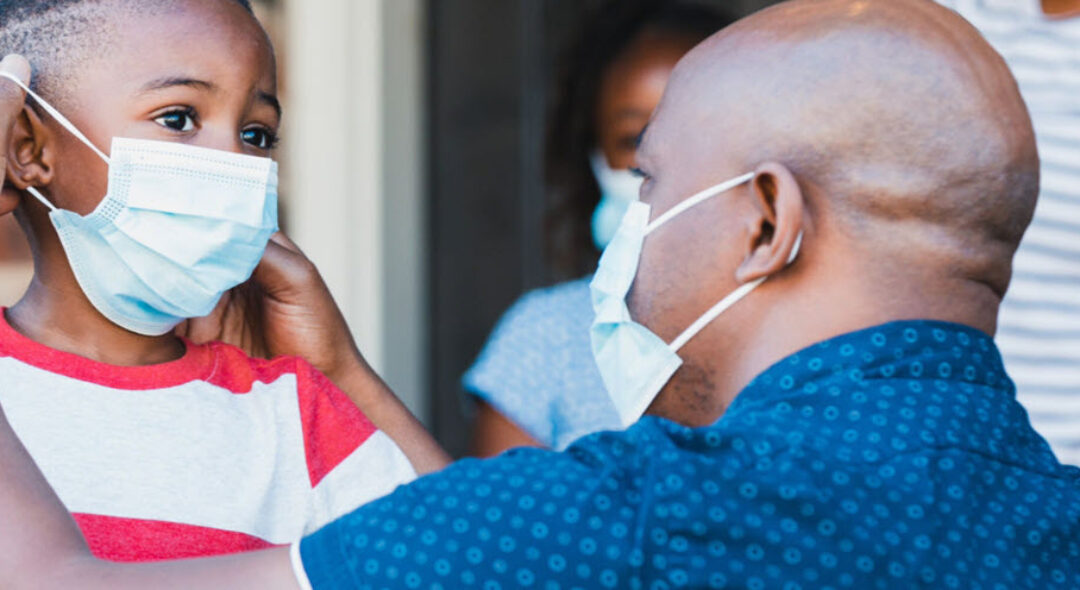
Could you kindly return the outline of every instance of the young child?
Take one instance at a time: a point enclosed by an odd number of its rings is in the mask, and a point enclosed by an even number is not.
[[[5,146],[7,173],[0,214],[14,212],[34,248],[35,276],[26,294],[0,318],[0,399],[14,427],[78,523],[96,555],[110,560],[139,561],[227,553],[288,543],[416,476],[406,456],[331,381],[299,357],[260,361],[224,344],[197,345],[173,335],[178,322],[210,313],[224,291],[249,278],[276,227],[276,167],[270,159],[280,119],[273,49],[245,0],[0,0],[0,50],[25,54],[34,66],[35,99],[30,99]]]

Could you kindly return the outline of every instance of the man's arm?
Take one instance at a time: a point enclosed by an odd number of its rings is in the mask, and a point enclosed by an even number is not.
[[[476,399],[476,411],[472,431],[472,452],[478,457],[483,458],[494,457],[509,449],[526,446],[545,447],[499,410],[484,400]]]
[[[149,588],[168,589],[240,589],[297,590],[299,586],[294,576],[287,547],[253,553],[205,559],[149,564],[120,564],[94,559],[74,521],[18,439],[0,407],[0,553],[0,575],[4,588],[58,588],[132,590]]]
[[[91,554],[75,523],[17,438],[0,407],[0,482],[4,482],[0,489],[0,578],[16,587],[29,587],[33,585],[34,578],[47,572],[57,574],[75,566]]]

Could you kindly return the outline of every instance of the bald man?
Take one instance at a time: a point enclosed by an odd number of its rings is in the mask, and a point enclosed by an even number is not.
[[[1015,257],[1010,291],[1002,304],[995,338],[1017,390],[1018,399],[1029,413],[1034,428],[1046,438],[1061,462],[1080,466],[1080,343],[1080,214],[1080,4],[1080,0],[938,0],[957,11],[977,28],[1006,60],[1017,79],[1032,118],[1039,147],[1042,177],[1038,208]]]
[[[1061,466],[1028,422],[992,340],[999,303],[1009,283],[1011,258],[1036,205],[1038,163],[1031,124],[1011,75],[999,57],[963,19],[927,0],[795,0],[753,15],[712,37],[682,60],[642,142],[639,161],[646,183],[602,261],[594,294],[600,320],[592,332],[599,365],[626,421],[648,409],[626,432],[593,434],[560,453],[522,449],[488,461],[463,461],[357,510],[296,545],[252,555],[177,564],[122,566],[94,561],[8,429],[0,429],[0,576],[18,586],[108,587],[409,588],[741,588],[1080,587],[1080,469]]]

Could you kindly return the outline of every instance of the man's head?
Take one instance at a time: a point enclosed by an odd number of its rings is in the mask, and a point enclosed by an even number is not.
[[[34,66],[34,85],[98,147],[107,152],[114,137],[169,141],[261,156],[269,155],[279,124],[275,57],[267,36],[253,16],[248,0],[0,0],[0,51],[24,53]],[[54,281],[68,281],[77,290],[45,208],[19,192],[29,186],[37,187],[55,206],[82,214],[92,212],[107,191],[107,168],[97,156],[41,110],[29,105],[17,122],[8,146],[8,181],[17,191],[5,190],[0,202],[0,215],[19,207],[20,219],[30,235],[38,270]]]
[[[757,174],[752,182],[705,203],[647,237],[630,304],[635,317],[668,341],[739,284],[770,276],[763,287],[723,315],[681,351],[686,363],[651,409],[692,425],[714,421],[746,382],[773,362],[815,341],[880,322],[915,317],[956,321],[994,332],[997,306],[1009,282],[1012,256],[1032,215],[1038,188],[1038,161],[1030,118],[1005,63],[966,21],[928,0],[793,0],[752,15],[704,42],[680,62],[637,154],[639,166],[649,177],[641,195],[657,216],[695,192],[749,171]],[[799,258],[788,268],[787,261],[801,232],[805,237]]]

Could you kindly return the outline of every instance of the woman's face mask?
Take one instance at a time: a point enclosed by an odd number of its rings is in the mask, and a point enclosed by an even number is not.
[[[108,156],[95,146],[70,121],[11,74],[0,73],[26,90],[48,113],[109,165],[108,192],[93,212],[85,216],[58,208],[33,186],[26,190],[51,210],[50,215],[78,283],[92,305],[113,323],[143,335],[164,335],[185,319],[211,314],[224,292],[247,280],[262,257],[271,235],[277,231],[277,164],[270,159],[161,141],[115,138]]]
[[[602,250],[610,243],[629,204],[637,200],[644,179],[628,170],[611,169],[602,151],[596,150],[590,155],[590,164],[595,178],[601,190],[601,198],[592,216],[591,225],[593,240],[598,249]]]

